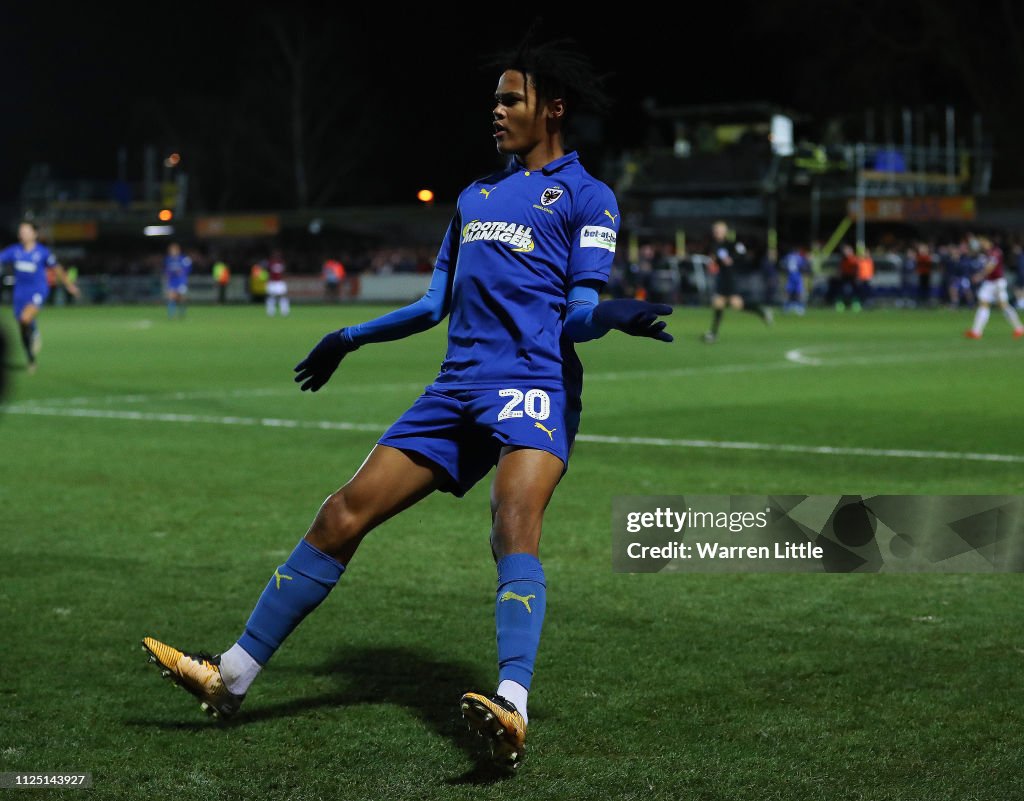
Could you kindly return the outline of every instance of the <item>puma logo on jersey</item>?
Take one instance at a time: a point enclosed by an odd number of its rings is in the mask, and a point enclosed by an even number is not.
[[[547,429],[543,424],[539,422],[535,422],[534,427],[542,430],[548,434],[550,440],[553,441],[553,433],[558,429]]]
[[[275,569],[274,576],[276,583],[276,589],[280,590],[281,580],[293,580],[293,577],[284,574],[280,574],[278,569]]]
[[[532,614],[532,610],[529,603],[530,600],[536,598],[536,595],[532,594],[525,596],[519,595],[511,591],[507,591],[500,597],[500,602],[504,602],[508,600],[516,600],[521,602],[525,606],[528,613]]]
[[[620,215],[613,215],[608,209],[604,210],[604,215],[608,216],[611,219],[613,224],[616,222],[617,218]]]
[[[480,193],[486,198],[484,199],[489,199],[490,192],[493,192],[495,187],[489,189],[485,188],[480,188]]]

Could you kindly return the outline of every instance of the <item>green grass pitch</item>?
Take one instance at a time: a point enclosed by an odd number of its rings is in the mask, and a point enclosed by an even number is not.
[[[995,314],[982,342],[963,340],[969,314],[940,311],[817,312],[764,328],[752,315],[728,313],[717,345],[699,344],[709,312],[680,308],[670,322],[673,346],[614,334],[579,347],[588,372],[580,442],[545,519],[542,555],[549,582],[549,609],[530,703],[529,757],[519,774],[505,781],[480,768],[456,712],[460,692],[494,684],[493,587],[486,481],[463,500],[434,495],[371,535],[336,591],[295,633],[254,687],[237,722],[220,727],[146,663],[137,641],[147,633],[185,648],[222,650],[234,641],[267,578],[302,535],[321,500],[354,472],[380,432],[429,384],[444,353],[444,325],[410,340],[360,349],[317,396],[299,393],[290,370],[325,331],[378,314],[381,308],[298,307],[288,319],[267,319],[259,307],[193,308],[184,322],[168,322],[159,307],[46,309],[40,320],[44,346],[37,375],[23,373],[21,352],[11,353],[13,387],[0,420],[0,771],[91,770],[96,798],[481,799],[1008,799],[1021,797],[1024,584],[1018,575],[619,575],[610,569],[610,502],[616,494],[1024,493],[1024,345]]]

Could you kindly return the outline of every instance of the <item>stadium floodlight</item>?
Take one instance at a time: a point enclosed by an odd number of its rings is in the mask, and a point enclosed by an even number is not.
[[[173,211],[170,209],[161,209],[158,214],[158,218],[163,222],[169,222],[173,217]]]
[[[424,203],[431,203],[434,199],[434,193],[429,189],[424,188],[418,191],[417,195],[417,199]]]
[[[791,156],[794,152],[793,122],[791,118],[780,114],[772,115],[770,139],[773,153],[782,156]]]
[[[146,236],[168,236],[174,234],[174,228],[170,225],[150,225],[143,228],[143,234]]]

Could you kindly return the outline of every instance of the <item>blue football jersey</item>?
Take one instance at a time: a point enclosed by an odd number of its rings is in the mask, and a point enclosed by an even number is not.
[[[792,251],[784,256],[781,263],[785,271],[790,274],[800,275],[802,273],[807,271],[810,267],[809,261],[800,253],[796,251]]]
[[[556,386],[579,392],[583,371],[570,340],[562,338],[569,288],[583,281],[606,283],[614,256],[620,214],[612,191],[585,171],[574,151],[538,170],[528,170],[514,158],[505,170],[474,182],[460,194],[456,212],[438,254],[436,270],[453,271],[447,352],[435,384],[442,386],[501,387],[522,383],[540,387]]]
[[[192,268],[192,263],[190,258],[184,255],[172,256],[169,255],[165,257],[165,274],[167,281],[170,286],[177,286],[184,285],[187,281]]]
[[[17,296],[29,295],[41,292],[45,293],[49,290],[45,269],[58,263],[56,258],[47,247],[37,243],[31,250],[27,250],[19,243],[8,247],[0,252],[0,263],[9,263],[13,264],[15,283],[14,291]]]

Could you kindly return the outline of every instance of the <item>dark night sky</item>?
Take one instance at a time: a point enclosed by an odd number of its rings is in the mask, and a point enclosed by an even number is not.
[[[642,100],[649,95],[664,104],[754,100],[779,102],[804,113],[855,112],[867,106],[898,108],[901,103],[955,104],[966,110],[984,103],[942,43],[952,29],[981,42],[987,34],[954,9],[934,17],[927,9],[956,8],[957,3],[777,0],[773,3],[717,3],[701,8],[699,19],[682,3],[674,14],[650,15],[637,3],[621,3],[612,14],[545,12],[544,31],[577,38],[602,71],[612,73],[609,87],[617,101],[606,132],[612,146],[639,144],[643,134]],[[170,143],[184,131],[223,124],[215,118],[243,84],[265,73],[275,50],[254,6],[209,4],[194,11],[161,5],[158,11],[98,4],[90,18],[61,12],[61,5],[34,3],[3,12],[5,34],[0,63],[5,80],[0,145],[0,203],[14,200],[29,163],[49,161],[60,178],[114,178],[118,145],[129,146],[131,178],[139,178],[142,142]],[[310,11],[300,2],[276,6],[302,16],[329,39],[333,77],[344,87],[332,140],[339,149],[358,143],[357,165],[347,179],[367,201],[407,201],[420,185],[435,186],[442,201],[492,162],[488,104],[497,75],[478,66],[486,54],[515,43],[530,19],[509,6],[487,5],[487,12],[453,14],[424,8],[416,12]],[[182,147],[185,168],[197,156]]]

